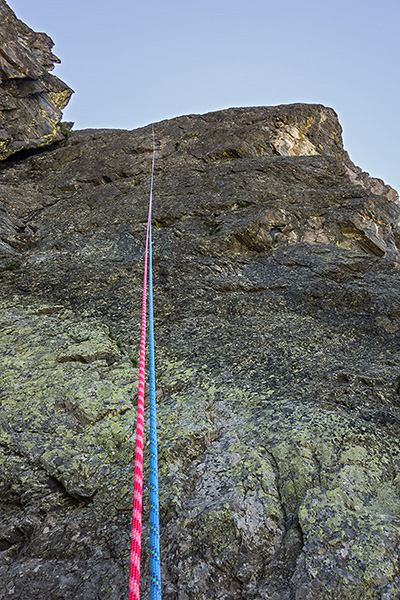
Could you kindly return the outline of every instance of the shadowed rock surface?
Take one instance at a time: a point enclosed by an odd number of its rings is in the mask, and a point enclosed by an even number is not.
[[[163,577],[164,597],[169,600],[329,600],[394,600],[399,598],[400,486],[400,390],[399,203],[395,191],[355,168],[342,146],[340,125],[333,110],[316,104],[272,107],[236,109],[163,121],[155,126],[157,145],[153,220]],[[0,173],[1,226],[0,429],[1,516],[0,523],[0,599],[118,600],[126,596],[133,478],[133,446],[144,238],[151,165],[151,127],[131,131],[89,130],[77,132],[62,145],[22,160],[2,163]],[[147,524],[143,540],[142,594],[148,594]]]
[[[20,151],[45,146],[64,139],[70,125],[60,123],[62,116],[62,110],[67,104],[73,92],[65,83],[55,76],[48,73],[60,61],[51,51],[54,44],[51,38],[44,33],[36,33],[16,17],[5,1],[0,0],[0,160]]]

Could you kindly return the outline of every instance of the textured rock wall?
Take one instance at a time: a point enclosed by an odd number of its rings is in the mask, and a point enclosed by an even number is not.
[[[169,600],[294,600],[398,600],[400,531],[399,372],[400,345],[399,226],[400,209],[396,193],[378,180],[371,180],[353,165],[342,146],[340,126],[334,111],[315,104],[229,110],[156,123],[157,152],[154,197],[154,258],[163,576],[165,598]],[[151,131],[149,127],[133,131],[89,130],[75,133],[64,145],[0,167],[1,232],[0,339],[0,490],[0,599],[119,599],[126,596],[133,478],[133,443],[144,238],[151,163]],[[144,531],[142,594],[148,594],[147,524]]]
[[[65,83],[55,76],[48,73],[59,60],[51,51],[54,44],[49,35],[35,32],[17,18],[4,0],[0,0],[0,161],[20,150],[42,147],[64,139],[68,127],[61,125],[62,110],[67,104],[73,92]]]

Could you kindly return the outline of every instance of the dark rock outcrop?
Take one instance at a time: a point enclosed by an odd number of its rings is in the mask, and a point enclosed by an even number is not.
[[[270,108],[233,109],[201,116],[191,115],[156,124],[157,153],[154,198],[154,258],[164,597],[168,599],[213,599],[338,600],[398,598],[400,553],[399,358],[400,354],[399,205],[395,191],[357,170],[342,147],[341,129],[334,111],[318,105],[293,105]],[[23,160],[4,163],[0,173],[0,198],[2,202],[1,363],[0,463],[1,479],[0,577],[4,585],[0,598],[121,599],[126,593],[131,511],[133,442],[144,235],[151,166],[151,130],[147,127],[134,131],[89,130],[77,132],[66,144]],[[143,593],[147,593],[148,573],[145,527],[143,555]]]
[[[49,35],[35,32],[17,18],[4,0],[0,0],[0,160],[4,159],[18,151],[47,146],[57,141],[64,140],[69,125],[61,125],[62,110],[67,104],[73,92],[67,85],[54,75],[48,74],[59,60],[51,51],[54,44]]]

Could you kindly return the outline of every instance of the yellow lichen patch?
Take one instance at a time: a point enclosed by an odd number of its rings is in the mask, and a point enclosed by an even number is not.
[[[61,111],[67,105],[69,100],[71,96],[71,90],[67,88],[66,90],[62,90],[55,92],[50,92],[49,91],[48,96],[54,106]]]

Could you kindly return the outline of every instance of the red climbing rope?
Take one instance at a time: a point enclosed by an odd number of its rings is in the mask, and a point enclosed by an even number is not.
[[[143,442],[144,420],[144,400],[145,378],[145,357],[146,335],[146,317],[147,283],[148,250],[149,242],[149,232],[151,217],[151,209],[152,195],[150,191],[149,207],[146,237],[144,271],[142,309],[141,340],[140,350],[139,369],[138,401],[137,410],[136,443],[134,478],[134,489],[132,523],[132,530],[130,564],[129,589],[129,600],[140,600],[140,567],[141,545],[142,500],[143,464]],[[154,149],[153,152],[153,157],[152,172],[154,168]]]

